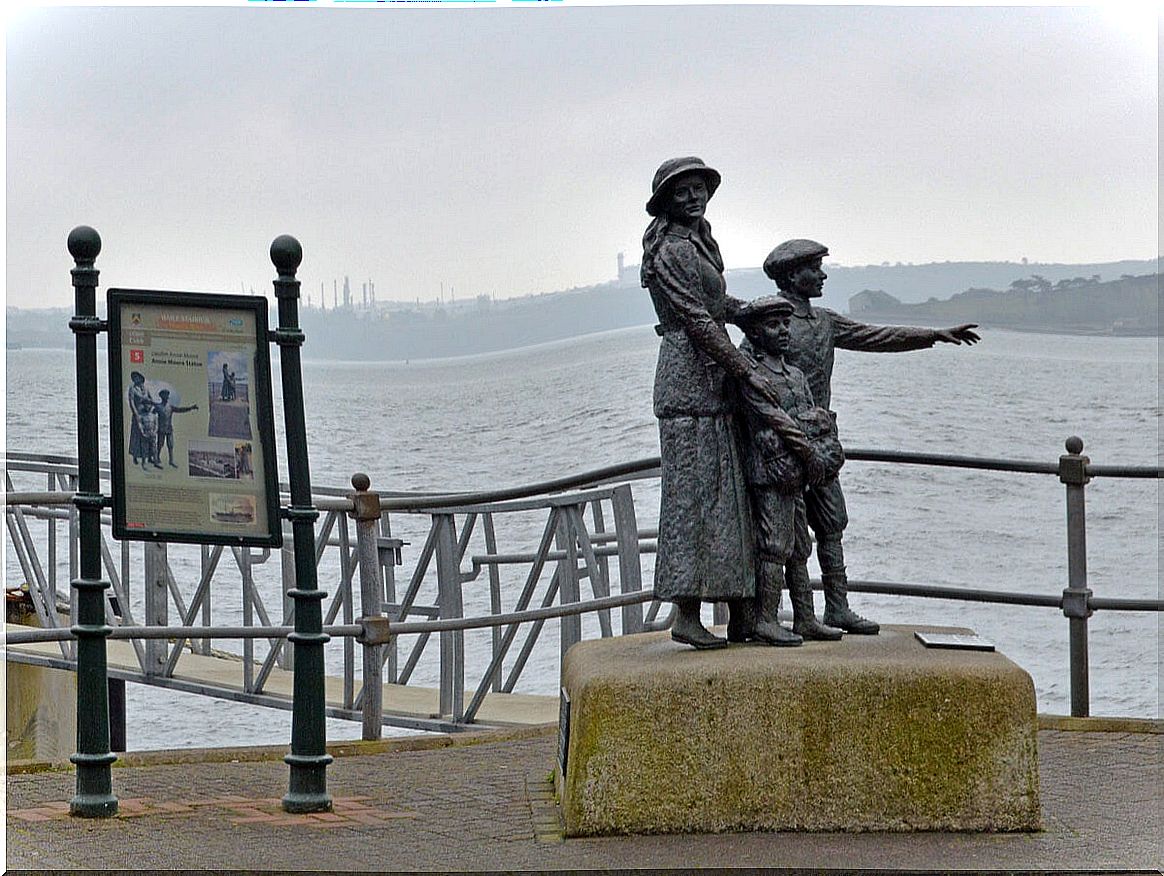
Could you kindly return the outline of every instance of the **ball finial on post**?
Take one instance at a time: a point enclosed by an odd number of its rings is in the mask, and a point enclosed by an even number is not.
[[[276,238],[272,243],[270,249],[270,258],[280,274],[293,276],[302,261],[303,255],[302,247],[297,239],[293,236],[284,234]]]
[[[353,474],[350,480],[353,487],[356,491],[364,492],[368,490],[370,486],[370,478],[366,473],[358,472]]]
[[[1082,439],[1077,436],[1071,436],[1066,439],[1065,446],[1068,453],[1075,455],[1081,454],[1084,446]]]
[[[93,264],[101,249],[101,240],[97,231],[92,227],[85,225],[81,225],[74,228],[68,235],[67,244],[69,252],[78,264],[84,263]]]

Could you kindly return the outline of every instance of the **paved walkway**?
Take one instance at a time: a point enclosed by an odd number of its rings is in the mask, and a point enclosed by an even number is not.
[[[12,773],[7,778],[7,863],[10,868],[200,868],[344,870],[449,870],[692,867],[957,869],[1110,868],[1158,870],[1164,863],[1164,741],[1159,722],[1142,722],[1139,732],[1095,731],[1095,722],[1043,722],[1043,727],[1087,726],[1086,730],[1042,729],[1039,734],[1044,831],[1034,834],[774,833],[562,839],[549,776],[555,757],[555,727],[445,737],[337,744],[328,774],[334,813],[288,817],[279,807],[289,771],[274,748],[129,755],[112,771],[121,814],[105,821],[72,818],[66,814],[75,779],[70,770]]]

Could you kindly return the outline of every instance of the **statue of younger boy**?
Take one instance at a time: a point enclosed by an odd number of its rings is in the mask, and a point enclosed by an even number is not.
[[[750,630],[729,623],[728,638],[737,641],[752,638],[778,645],[800,645],[804,638],[840,640],[843,631],[822,625],[815,617],[812,594],[807,578],[788,576],[794,619],[793,631],[779,625],[777,618],[785,565],[803,566],[812,553],[803,493],[807,483],[822,484],[834,478],[845,460],[837,437],[834,414],[816,406],[805,375],[783,357],[789,343],[793,305],[778,296],[768,296],[749,302],[740,308],[732,320],[747,336],[741,347],[777,389],[779,407],[747,385],[740,383],[742,454],[756,537],[756,594],[754,629]],[[776,426],[787,421],[784,415],[791,417],[804,432],[814,452],[809,467],[785,445]]]

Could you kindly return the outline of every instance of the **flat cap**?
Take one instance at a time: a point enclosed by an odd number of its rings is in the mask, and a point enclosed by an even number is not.
[[[701,158],[694,156],[685,156],[665,160],[657,170],[652,182],[652,194],[646,205],[647,213],[653,216],[661,216],[666,210],[665,201],[669,194],[670,185],[680,176],[687,173],[697,173],[705,179],[709,198],[714,194],[721,181],[719,172],[705,164]]]
[[[793,305],[784,298],[772,295],[757,298],[744,304],[736,313],[731,321],[738,326],[760,323],[769,318],[776,316],[790,316],[794,310]]]
[[[774,279],[776,274],[802,262],[823,257],[829,254],[827,247],[815,241],[807,239],[793,239],[781,243],[769,253],[763,264],[763,268],[766,275]]]

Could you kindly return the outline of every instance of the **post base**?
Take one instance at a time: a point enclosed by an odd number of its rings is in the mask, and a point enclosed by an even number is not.
[[[118,800],[113,794],[79,794],[70,799],[70,815],[85,818],[99,818],[116,816],[118,812]]]
[[[325,753],[321,755],[304,755],[288,754],[283,759],[290,767],[289,791],[282,799],[282,808],[287,813],[300,813],[325,812],[332,810],[332,799],[327,792],[326,767],[332,760],[331,756]]]
[[[325,792],[315,793],[289,793],[282,798],[282,807],[285,812],[293,814],[328,812],[332,811],[332,800],[329,794]]]

